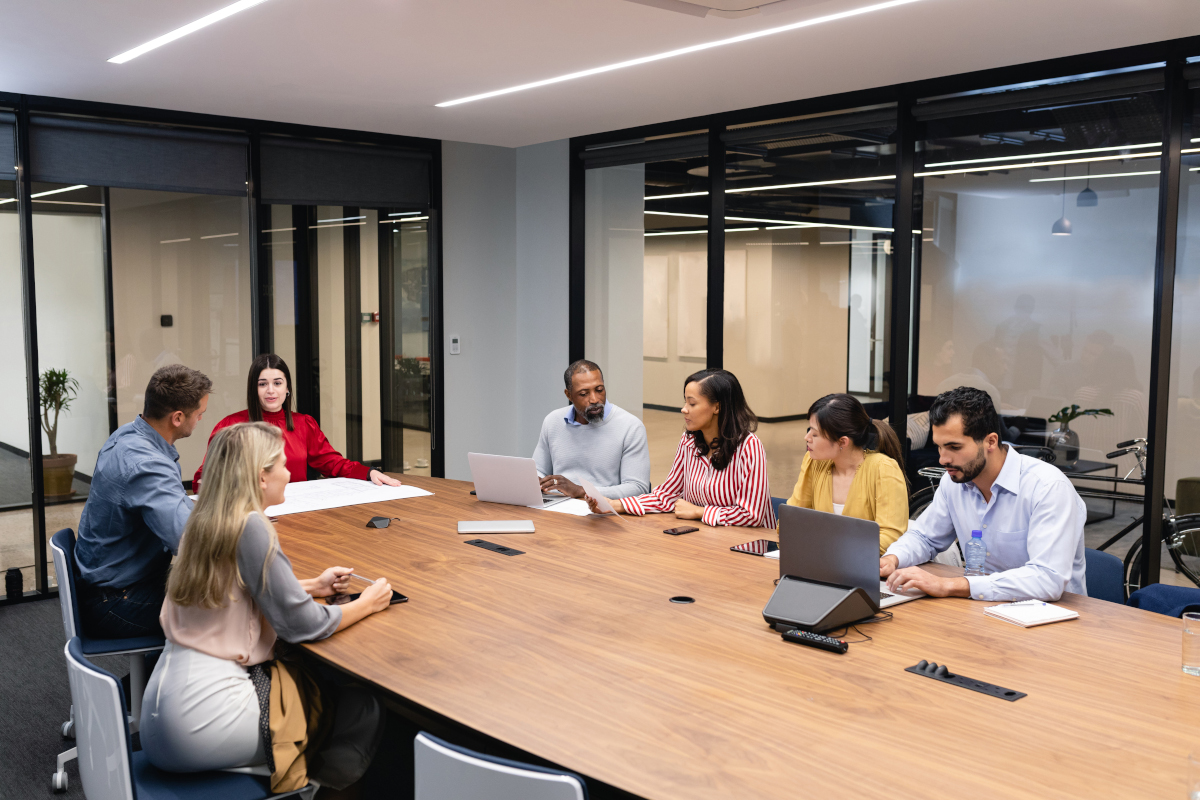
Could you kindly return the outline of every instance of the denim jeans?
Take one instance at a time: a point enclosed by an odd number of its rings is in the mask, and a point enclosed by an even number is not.
[[[84,634],[89,637],[102,639],[127,638],[154,635],[163,635],[159,617],[165,597],[165,578],[157,576],[124,588],[102,587],[91,587],[81,582],[79,586],[79,612]]]

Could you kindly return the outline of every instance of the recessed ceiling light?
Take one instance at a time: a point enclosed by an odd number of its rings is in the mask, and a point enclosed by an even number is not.
[[[243,11],[262,3],[267,0],[240,0],[232,4],[148,42],[108,59],[109,63],[123,64],[143,54],[217,22],[239,12]]]
[[[874,12],[912,3],[920,0],[887,0],[889,1],[809,19],[794,23],[752,32],[729,38],[697,44],[665,52],[580,71],[436,104],[437,107],[444,108],[595,75],[742,42]]]

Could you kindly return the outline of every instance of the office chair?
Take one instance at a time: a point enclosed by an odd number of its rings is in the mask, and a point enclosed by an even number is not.
[[[1124,574],[1124,567],[1121,559],[1110,553],[1085,547],[1085,566],[1087,596],[1125,605],[1126,600]]]
[[[79,639],[82,653],[92,656],[130,655],[130,728],[137,731],[142,696],[148,677],[145,673],[144,653],[162,650],[165,640],[160,636],[135,637],[124,639],[97,639],[83,636],[77,604],[77,588],[78,568],[74,556],[75,538],[72,529],[62,529],[52,536],[50,546],[58,582],[60,604],[66,640]],[[66,788],[65,763],[76,758],[77,747],[59,754],[57,770],[53,779],[54,786],[58,791]],[[68,721],[62,724],[62,735],[67,739],[75,735],[75,705],[72,704]]]
[[[786,504],[788,498],[776,497],[771,497],[771,506],[776,519],[778,520],[779,516],[779,510],[782,505]]]
[[[162,771],[151,765],[143,752],[133,753],[122,685],[112,674],[93,665],[83,653],[81,640],[74,636],[64,648],[73,703],[76,709],[77,738],[80,777],[86,797],[90,800],[197,800],[216,797],[226,800],[266,800],[270,798],[296,797],[310,800],[316,789],[312,784],[296,791],[275,795],[269,790],[269,779],[235,772],[174,773]]]
[[[1200,477],[1185,477],[1178,479],[1177,484],[1174,509],[1176,515],[1183,515],[1200,513]]]
[[[415,800],[587,800],[586,786],[582,778],[572,773],[522,763],[478,753],[446,742],[422,731],[414,739]]]

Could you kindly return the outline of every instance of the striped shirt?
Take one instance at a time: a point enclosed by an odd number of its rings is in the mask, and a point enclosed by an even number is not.
[[[775,527],[776,522],[771,503],[765,451],[759,439],[753,434],[748,434],[736,450],[732,460],[723,470],[716,470],[699,452],[688,433],[684,433],[668,478],[653,493],[621,499],[624,510],[633,515],[673,512],[676,500],[682,497],[687,502],[704,508],[701,522],[710,526]]]

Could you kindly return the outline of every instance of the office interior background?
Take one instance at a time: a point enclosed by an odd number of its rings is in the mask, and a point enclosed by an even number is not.
[[[429,109],[355,129],[324,107],[308,115],[324,124],[209,113],[205,103],[138,104],[106,99],[92,84],[74,94],[0,93],[0,375],[0,570],[20,569],[25,593],[52,595],[57,582],[45,555],[48,532],[77,525],[98,451],[110,432],[139,413],[146,381],[155,368],[176,361],[201,369],[215,381],[205,421],[179,448],[185,481],[200,463],[212,424],[245,405],[245,369],[254,352],[276,351],[292,365],[298,410],[315,415],[338,451],[389,471],[467,479],[466,451],[529,455],[546,411],[562,404],[561,369],[571,358],[588,357],[604,366],[610,400],[644,418],[650,436],[655,484],[664,479],[678,442],[680,389],[684,376],[707,365],[736,372],[761,420],[773,496],[788,496],[803,457],[806,408],[821,395],[848,390],[910,437],[909,474],[937,458],[921,416],[939,390],[966,382],[986,388],[1022,441],[1043,441],[1063,406],[1112,409],[1112,417],[1081,418],[1070,424],[1097,474],[1125,474],[1136,466],[1129,457],[1105,458],[1119,441],[1146,436],[1152,444],[1145,508],[1174,502],[1180,482],[1200,477],[1200,274],[1198,210],[1200,39],[1155,40],[1090,52],[1075,38],[1073,54],[964,71],[949,61],[906,69],[913,79],[815,93],[805,75],[772,75],[770,101],[688,115],[704,103],[701,83],[663,107],[681,114],[665,120],[640,99],[600,118],[626,123],[617,129],[571,113],[544,130],[568,134],[542,142],[521,116],[535,101],[522,96],[488,142],[473,111],[477,142],[439,137]],[[66,370],[78,383],[77,398],[59,415],[55,452],[75,457],[73,479],[63,486],[41,420],[46,370]],[[692,26],[692,18],[612,0],[622,14]],[[1157,543],[1160,515],[1151,512],[1143,535]],[[877,38],[878,22],[846,22]]]

